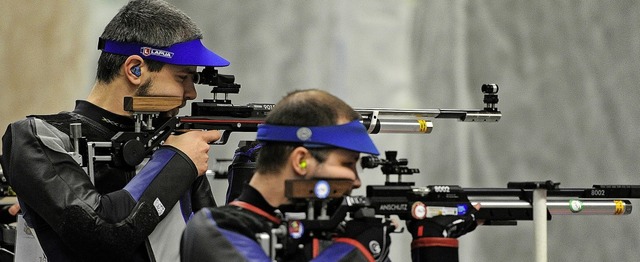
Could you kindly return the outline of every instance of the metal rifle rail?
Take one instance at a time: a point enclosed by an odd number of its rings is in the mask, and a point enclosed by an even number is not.
[[[366,168],[375,168],[380,166],[383,174],[387,177],[384,185],[368,185],[366,196],[380,214],[397,215],[404,219],[426,218],[431,214],[462,214],[472,209],[474,204],[482,204],[476,217],[496,222],[495,224],[515,224],[519,220],[533,220],[534,192],[539,189],[544,189],[549,200],[547,204],[547,220],[551,220],[551,215],[590,215],[599,214],[622,215],[630,214],[632,209],[631,202],[623,199],[630,198],[640,198],[640,185],[594,185],[590,188],[560,188],[558,183],[550,181],[526,182],[509,182],[506,188],[462,188],[456,185],[440,185],[415,187],[413,182],[402,182],[402,176],[419,173],[418,169],[407,167],[409,161],[405,159],[397,159],[397,151],[385,151],[386,160],[373,156],[366,156],[361,159],[361,167]],[[397,175],[397,181],[390,181],[390,175]]]
[[[464,122],[498,122],[502,116],[500,112],[495,112],[480,110],[446,109],[403,109],[381,108],[357,108],[354,110],[362,116],[361,122],[370,134],[390,133],[415,134],[430,134],[433,129],[433,119],[458,119]],[[266,116],[270,110],[263,108],[267,107],[274,108],[274,104],[250,104],[245,107],[220,107],[223,109],[213,109],[217,107],[210,107],[207,111],[209,115],[196,115],[203,112],[197,112],[191,116],[179,117],[181,125],[178,129],[194,129],[217,130],[223,131],[223,138],[215,144],[226,144],[232,132],[256,132],[258,125],[264,123]],[[247,111],[251,115],[239,114],[234,118],[235,110],[244,110],[244,108],[253,108],[253,112]],[[220,110],[214,114],[212,110]],[[197,106],[202,110],[203,105]]]
[[[442,214],[449,215],[461,215],[469,212],[475,204],[480,204],[480,209],[476,214],[476,218],[486,220],[485,225],[516,225],[518,221],[533,220],[533,189],[517,188],[463,188],[452,185],[436,185],[420,187],[405,185],[387,185],[383,186],[368,186],[366,196],[378,215],[396,215],[403,220],[422,219]],[[616,188],[609,190],[609,195],[592,195],[588,192],[599,192],[601,185],[596,185],[591,188],[569,189],[565,190],[560,188],[548,190],[547,213],[547,220],[551,220],[552,215],[629,215],[632,210],[631,201],[619,198],[624,194],[628,198],[639,198],[639,195],[629,195],[622,191],[627,189]]]
[[[368,185],[364,196],[344,196],[349,190],[352,182],[343,180],[298,180],[286,182],[285,195],[299,205],[306,206],[306,217],[300,221],[311,235],[318,237],[329,237],[337,226],[346,219],[348,215],[353,216],[363,210],[368,210],[364,214],[389,218],[396,216],[402,220],[419,220],[441,215],[462,215],[473,211],[476,218],[484,221],[484,225],[517,225],[518,221],[535,221],[533,193],[538,189],[534,185],[551,185],[547,190],[549,199],[545,202],[546,220],[551,220],[553,215],[629,215],[632,211],[632,203],[627,198],[640,198],[640,185],[595,185],[590,188],[559,188],[559,184],[550,181],[534,182],[509,182],[506,188],[465,188],[455,185],[445,185],[415,186],[406,182],[388,182],[383,185]],[[318,189],[322,192],[329,192],[329,195],[322,197],[318,195]],[[480,210],[472,211],[475,204],[480,204]]]
[[[235,76],[218,74],[217,70],[206,66],[203,71],[196,74],[194,83],[212,86],[213,99],[205,99],[201,102],[192,102],[191,107],[191,115],[179,117],[180,127],[177,129],[196,129],[219,130],[223,133],[221,139],[214,144],[226,144],[232,132],[256,132],[258,125],[263,123],[267,115],[276,105],[271,103],[252,103],[245,105],[234,105],[227,96],[239,93],[241,86],[235,82]],[[464,122],[498,122],[502,115],[497,106],[499,101],[498,94],[499,87],[495,84],[485,84],[481,86],[481,91],[484,95],[483,99],[484,109],[407,109],[385,108],[354,108],[362,117],[361,121],[370,134],[385,133],[431,133],[433,126],[432,119],[457,119]],[[223,94],[223,99],[217,98]]]

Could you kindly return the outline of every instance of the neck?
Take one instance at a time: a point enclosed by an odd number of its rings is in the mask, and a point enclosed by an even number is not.
[[[267,174],[255,173],[251,180],[249,184],[258,191],[271,206],[276,208],[288,202],[287,198],[285,196],[285,185],[283,175],[279,174]]]
[[[124,96],[133,96],[134,94],[131,89],[127,87],[126,83],[122,83],[121,79],[117,78],[108,84],[97,82],[94,85],[86,101],[91,102],[91,103],[115,114],[126,116],[131,116],[131,113],[124,110]]]

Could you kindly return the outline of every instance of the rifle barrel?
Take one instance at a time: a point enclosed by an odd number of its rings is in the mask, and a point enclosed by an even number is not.
[[[565,200],[547,200],[547,209],[551,215],[627,215],[632,213],[632,205],[630,201],[626,200],[607,200],[577,199]],[[480,210],[487,209],[532,209],[532,206],[530,202],[519,200],[503,200],[469,199],[473,205],[480,204]]]

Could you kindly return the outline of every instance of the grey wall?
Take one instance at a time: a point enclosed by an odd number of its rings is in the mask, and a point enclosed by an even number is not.
[[[589,187],[593,184],[638,184],[640,138],[637,134],[640,92],[637,87],[640,49],[640,5],[632,1],[361,1],[173,1],[197,21],[205,31],[205,44],[232,62],[231,66],[219,71],[235,75],[243,90],[233,99],[238,104],[276,101],[287,91],[303,88],[320,88],[330,91],[356,107],[442,108],[482,108],[482,96],[478,88],[484,83],[496,83],[501,87],[499,108],[505,114],[499,123],[485,124],[439,121],[431,135],[376,135],[375,139],[381,150],[399,150],[399,156],[408,158],[412,167],[420,168],[421,174],[414,177],[417,184],[457,184],[467,187],[505,187],[508,181],[526,181],[553,180],[565,187]],[[635,261],[639,254],[638,212],[626,217],[602,216],[556,216],[548,225],[549,261]],[[523,221],[518,227],[480,227],[472,234],[461,238],[462,261],[534,261],[533,224]],[[392,256],[395,261],[407,261],[409,236],[395,235]],[[365,183],[382,183],[379,171],[367,170],[361,173]],[[224,155],[223,149],[213,149]]]

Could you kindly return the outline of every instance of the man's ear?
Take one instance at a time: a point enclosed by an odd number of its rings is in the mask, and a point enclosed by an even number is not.
[[[308,160],[311,156],[309,150],[305,148],[300,146],[300,147],[295,148],[291,153],[288,160],[288,164],[290,165],[297,175],[305,176],[307,173],[308,163],[309,165]]]
[[[127,58],[121,67],[121,71],[127,80],[133,85],[137,87],[142,83],[141,77],[144,73],[145,65],[144,60],[140,56],[136,55],[132,55]]]

